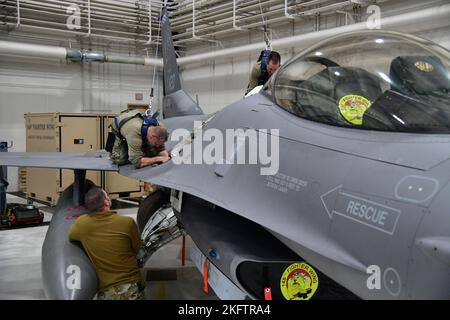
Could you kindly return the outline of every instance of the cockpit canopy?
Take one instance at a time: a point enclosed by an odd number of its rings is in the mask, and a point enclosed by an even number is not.
[[[345,34],[324,41],[311,48],[300,53],[280,68],[271,80],[268,88],[278,105],[299,117],[327,124],[373,130],[411,132],[450,133],[450,52],[433,43],[413,36],[392,32],[371,30]]]

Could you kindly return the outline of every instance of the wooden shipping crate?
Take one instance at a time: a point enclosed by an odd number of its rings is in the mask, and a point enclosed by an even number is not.
[[[98,114],[44,113],[28,113],[24,115],[26,127],[26,152],[83,152],[100,149],[102,144],[102,131],[101,118]],[[68,186],[73,183],[74,177],[72,170],[54,169],[28,168],[26,180],[27,182],[27,193],[32,198],[47,202],[53,205],[57,202],[60,193]],[[101,185],[101,173],[97,171],[87,171],[86,177],[98,185]]]
[[[114,119],[114,114],[76,113],[28,113],[24,115],[26,126],[26,152],[83,152],[102,149],[104,148],[109,130],[108,126]],[[39,200],[55,205],[61,192],[74,181],[73,170],[58,169],[27,168],[26,173],[26,191],[30,197]],[[102,187],[114,198],[131,195],[136,196],[145,194],[143,183],[137,180],[122,176],[117,173],[94,171],[87,171],[86,178],[91,180],[97,185]]]
[[[18,170],[19,178],[19,185],[18,187],[20,192],[26,193],[27,191],[27,180],[26,182],[27,174],[27,168],[20,167]]]

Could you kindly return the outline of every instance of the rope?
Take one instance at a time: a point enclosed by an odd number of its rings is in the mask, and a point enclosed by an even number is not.
[[[150,95],[150,100],[148,108],[146,111],[146,115],[151,116],[152,108],[154,86],[155,84],[156,68],[157,68],[155,64],[153,71],[152,82],[152,83]],[[158,56],[158,51],[159,43],[157,40],[156,44],[155,55],[156,60]],[[157,38],[160,37],[160,23],[158,23],[158,29]]]
[[[266,44],[266,49],[270,49],[271,47],[270,40],[267,34],[267,29],[266,20],[265,20],[262,8],[261,2],[262,1],[258,0],[260,9],[263,26],[264,34],[264,40]]]

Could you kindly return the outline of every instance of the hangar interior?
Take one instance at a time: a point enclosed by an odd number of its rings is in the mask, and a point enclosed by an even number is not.
[[[159,24],[160,11],[163,3],[168,2],[174,41],[179,61],[182,86],[207,114],[215,112],[244,96],[250,71],[268,38],[274,50],[280,52],[283,63],[303,49],[329,36],[362,28],[378,28],[411,33],[433,41],[450,51],[449,2],[445,0],[422,1],[416,0],[202,0],[159,1],[153,0],[0,0],[0,141],[13,142],[9,151],[21,152],[26,150],[25,113],[87,113],[116,114],[130,106],[148,105],[150,98],[150,88],[154,88],[153,107],[158,108],[162,105],[163,85],[161,65],[161,38]],[[27,229],[10,230],[0,245],[4,246],[19,239],[28,239],[26,244],[16,250],[24,250],[23,254],[38,259],[38,247],[30,247],[40,242],[29,239],[42,239],[44,231],[33,227],[32,236],[26,235]],[[80,62],[67,59],[61,54],[63,48],[107,55],[114,58],[114,62],[99,62],[94,54],[91,61]],[[42,298],[39,279],[33,284],[36,294],[20,296],[20,289],[14,294],[1,293],[0,299]],[[8,168],[8,192],[19,191],[20,173],[17,168]],[[170,266],[179,263],[180,241],[164,251]],[[3,264],[22,263],[14,257],[4,259]],[[39,267],[33,259],[30,263],[35,273]],[[133,209],[125,209],[122,214],[133,215]],[[193,298],[214,299],[212,294]],[[156,255],[150,262],[161,261],[161,256]],[[46,215],[45,222],[51,218],[51,207]],[[197,275],[192,275],[196,282],[203,280]],[[22,265],[23,274],[27,273],[26,265]],[[376,18],[381,18],[381,25],[377,25]]]
[[[206,113],[212,113],[241,98],[245,92],[250,69],[265,45],[261,9],[268,26],[274,49],[280,52],[283,62],[315,41],[298,39],[294,44],[284,40],[281,47],[277,47],[276,40],[327,30],[366,21],[373,13],[366,11],[374,3],[380,7],[380,17],[395,20],[396,16],[410,14],[412,18],[399,21],[390,29],[411,33],[425,37],[449,49],[448,18],[433,19],[433,9],[438,10],[446,1],[211,1],[179,1],[173,13],[172,29],[175,33],[174,40],[181,57],[191,57],[190,62],[180,64],[183,87],[195,100],[198,96],[199,104]],[[78,63],[59,58],[51,58],[49,53],[23,56],[1,50],[0,135],[4,141],[14,141],[14,148],[9,151],[25,151],[25,137],[23,115],[28,112],[118,112],[125,109],[128,104],[148,104],[150,90],[153,80],[154,67],[121,63]],[[81,49],[130,57],[161,58],[161,53],[155,55],[158,43],[158,19],[161,1],[91,1],[91,33],[89,37],[88,1],[6,1],[1,1],[2,17],[0,39],[11,44],[37,44],[47,46],[54,52],[54,47]],[[69,30],[66,24],[70,16],[71,5],[79,5],[80,29]],[[155,78],[155,106],[160,105],[162,92],[161,71],[158,67]],[[9,168],[10,190],[18,190],[17,168]],[[224,50],[235,47],[234,53],[224,51],[220,57],[212,55],[208,58],[201,54]],[[142,94],[142,100],[136,100],[136,93]],[[152,23],[148,23],[149,11]]]

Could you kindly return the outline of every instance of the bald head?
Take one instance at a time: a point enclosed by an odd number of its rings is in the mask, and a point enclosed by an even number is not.
[[[111,201],[108,195],[102,188],[98,187],[93,187],[86,193],[85,198],[85,205],[88,210],[92,212],[110,211]]]
[[[151,126],[148,128],[147,135],[147,140],[149,144],[153,146],[158,147],[162,146],[167,141],[168,135],[167,129],[161,126]]]

